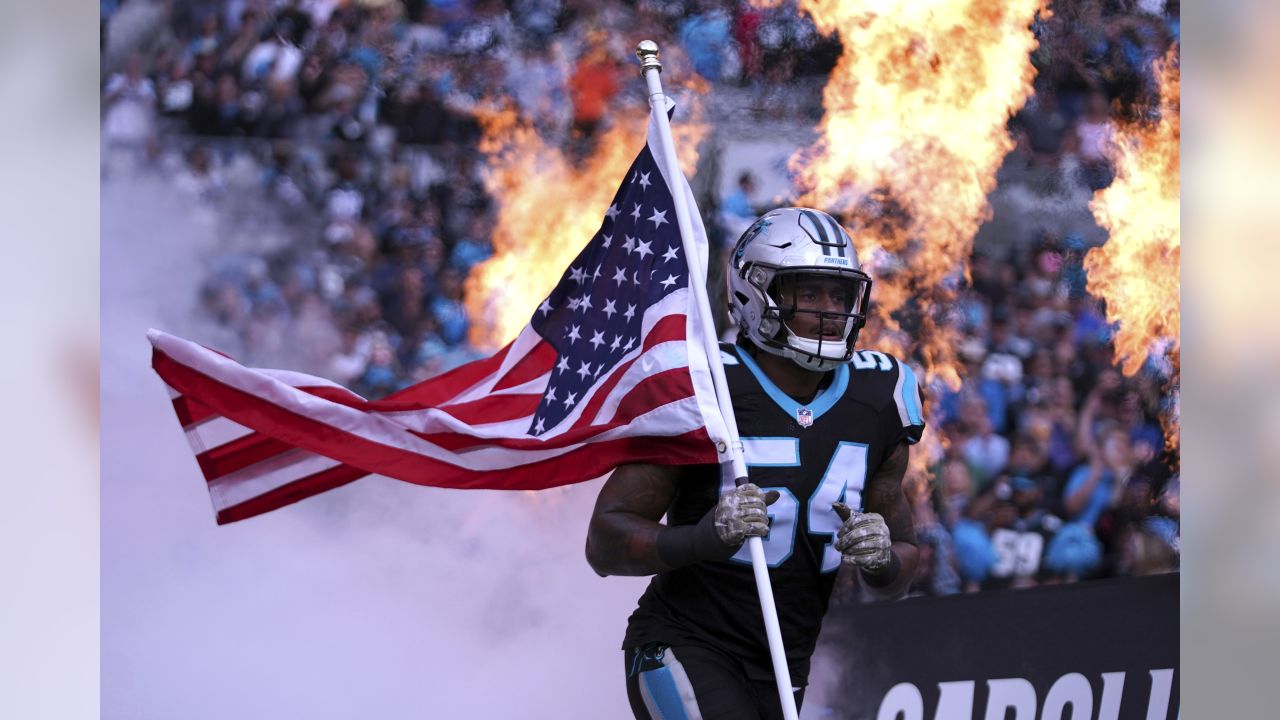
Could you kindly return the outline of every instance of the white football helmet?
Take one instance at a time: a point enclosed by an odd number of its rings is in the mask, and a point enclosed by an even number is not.
[[[738,240],[727,268],[728,300],[731,314],[741,333],[763,350],[792,360],[805,369],[816,371],[830,370],[851,359],[859,330],[864,326],[872,281],[860,267],[851,238],[845,229],[827,213],[807,208],[788,207],[770,211],[751,225]],[[845,300],[843,312],[798,308],[794,290],[797,281],[812,276],[835,278],[847,283],[842,293]],[[816,314],[820,322],[844,322],[840,338],[811,338],[798,336],[788,324],[800,313]]]

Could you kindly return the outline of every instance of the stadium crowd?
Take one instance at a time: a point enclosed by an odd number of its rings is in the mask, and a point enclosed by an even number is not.
[[[479,356],[470,343],[462,290],[469,270],[490,255],[497,205],[484,188],[476,107],[506,97],[554,144],[581,143],[609,121],[611,105],[632,70],[632,37],[674,37],[691,67],[714,88],[749,88],[755,114],[810,124],[821,107],[795,83],[824,77],[839,54],[838,39],[822,37],[790,1],[766,10],[743,3],[672,0],[588,2],[581,0],[169,0],[122,0],[103,3],[105,79],[102,86],[104,177],[130,172],[159,174],[229,223],[250,222],[247,208],[269,206],[292,239],[269,252],[229,252],[212,264],[200,288],[201,309],[232,343],[221,348],[249,364],[291,363],[378,398]],[[1177,369],[1152,360],[1133,378],[1117,372],[1102,307],[1086,290],[1082,256],[1101,240],[1096,227],[1046,228],[977,244],[960,305],[962,388],[928,387],[932,430],[944,439],[932,483],[909,486],[924,558],[914,591],[934,595],[1176,569],[1179,521],[1177,451],[1166,449],[1158,418],[1176,409],[1165,388]],[[1115,118],[1136,116],[1156,91],[1150,65],[1179,37],[1177,1],[1082,0],[1036,23],[1036,94],[1008,125],[1018,144],[1000,172],[1000,185],[1044,194],[1064,185],[1090,192],[1112,182],[1105,149]],[[732,241],[734,222],[766,209],[747,175],[732,195],[699,198],[719,242]],[[137,4],[158,5],[163,20],[121,52],[114,33]]]

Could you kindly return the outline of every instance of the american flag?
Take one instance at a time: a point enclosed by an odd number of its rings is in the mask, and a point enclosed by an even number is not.
[[[629,169],[599,228],[514,341],[491,357],[473,362],[377,401],[369,401],[330,381],[296,372],[248,368],[219,353],[178,337],[152,329],[153,367],[169,388],[172,403],[207,483],[219,525],[267,512],[373,473],[427,486],[522,490],[540,489],[590,480],[623,463],[693,464],[723,461],[716,448],[727,436],[714,393],[703,337],[703,314],[689,286],[691,275],[675,216],[671,184],[686,196],[702,268],[706,262],[705,232],[684,175],[650,152],[657,132],[651,121],[649,142]]]

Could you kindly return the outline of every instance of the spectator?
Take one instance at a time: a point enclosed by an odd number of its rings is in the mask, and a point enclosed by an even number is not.
[[[1001,589],[1013,587],[1029,587],[1039,584],[1044,578],[1047,570],[1041,566],[1047,549],[1063,524],[1061,519],[1051,514],[1043,508],[1044,488],[1039,482],[1021,475],[999,477],[981,500],[986,508],[975,508],[975,515],[985,515],[996,560],[983,584],[983,589]]]
[[[1098,440],[1089,440],[1084,455],[1088,458],[1088,462],[1079,466],[1071,475],[1064,490],[1063,507],[1070,518],[1091,527],[1095,526],[1105,511],[1119,504],[1124,495],[1128,479],[1134,468],[1135,462],[1128,433],[1125,429],[1116,425],[1109,425],[1100,433]]]
[[[730,36],[730,17],[724,9],[715,7],[708,7],[705,11],[690,15],[681,23],[678,34],[680,45],[690,56],[694,71],[706,79],[714,82],[722,79],[726,64],[738,65],[739,61]]]
[[[610,102],[619,89],[617,64],[604,48],[594,42],[578,61],[570,81],[570,93],[574,109],[573,128],[581,137],[588,138],[593,136],[603,121]]]
[[[144,75],[144,58],[135,52],[126,59],[124,71],[110,76],[104,85],[102,100],[103,122],[103,138],[109,147],[141,148],[153,137],[157,99],[154,83]]]
[[[758,216],[755,205],[754,196],[758,187],[757,179],[750,170],[744,170],[739,174],[736,189],[722,200],[720,206],[720,223],[724,238],[736,240]]]
[[[961,421],[966,427],[966,437],[961,446],[962,455],[972,470],[978,486],[983,487],[1005,468],[1009,460],[1010,446],[1008,439],[996,433],[990,417],[986,411],[986,403],[978,396],[971,396],[962,402]]]
[[[1100,92],[1094,92],[1089,95],[1084,116],[1076,125],[1067,146],[1079,157],[1082,180],[1090,190],[1099,190],[1111,184],[1112,172],[1107,154],[1114,135],[1114,126],[1110,119],[1110,109],[1105,95]]]
[[[430,301],[430,311],[432,316],[439,325],[441,338],[448,347],[456,346],[465,340],[469,327],[469,323],[463,301],[463,284],[461,274],[454,268],[447,268],[441,272],[438,294]]]

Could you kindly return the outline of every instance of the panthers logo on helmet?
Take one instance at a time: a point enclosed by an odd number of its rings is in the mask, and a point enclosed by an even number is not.
[[[734,254],[734,264],[740,263],[748,245],[771,225],[773,221],[768,217],[762,217],[746,230],[738,241]]]

